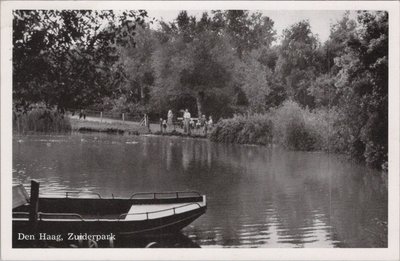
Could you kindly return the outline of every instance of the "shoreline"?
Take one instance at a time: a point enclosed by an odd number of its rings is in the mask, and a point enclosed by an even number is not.
[[[71,118],[71,131],[75,132],[88,133],[96,133],[94,132],[103,133],[123,135],[125,134],[132,135],[143,135],[166,136],[170,136],[186,138],[207,139],[211,141],[210,136],[210,132],[206,135],[196,133],[188,134],[175,130],[165,132],[161,132],[160,130],[152,132],[153,131],[148,131],[147,127],[141,126],[137,123],[133,122],[120,122],[122,121],[106,123],[106,122],[91,121],[74,119]],[[216,141],[218,142],[216,143],[234,144],[250,146],[261,146],[270,147],[281,146],[276,143],[267,144],[251,143],[221,142]],[[327,151],[323,149],[317,150],[291,150],[294,151],[311,152],[313,153],[318,152],[322,152],[327,153]],[[355,162],[357,161],[351,158],[350,158],[344,153],[334,153],[348,160]],[[151,129],[159,129],[158,124],[152,124]],[[384,173],[388,171],[383,168],[378,170]],[[363,165],[367,165],[364,162]]]
[[[90,133],[102,133],[124,135],[124,134],[131,135],[144,135],[167,136],[187,137],[194,138],[200,138],[204,139],[209,137],[206,135],[195,133],[187,134],[180,131],[175,130],[163,132],[159,130],[155,131],[150,130],[153,129],[159,124],[153,124],[149,131],[147,127],[138,125],[140,123],[132,122],[103,122],[82,120],[74,119],[70,119],[71,123],[71,132]]]
[[[157,131],[148,131],[147,127],[141,126],[137,123],[133,122],[104,122],[92,121],[75,119],[71,119],[71,129],[68,133],[100,133],[114,135],[116,135],[149,136],[147,135],[155,136],[178,137],[184,138],[207,139],[213,142],[225,144],[232,144],[248,146],[277,147],[283,147],[276,143],[270,144],[244,143],[226,142],[220,142],[212,141],[209,135],[204,135],[196,133],[188,134],[175,130],[165,132]],[[345,154],[339,153],[333,153],[336,155],[346,160],[352,161],[359,164],[360,163],[350,158]],[[14,132],[13,135],[47,134],[51,135],[55,133],[29,132],[27,133],[18,133]],[[300,152],[319,153],[319,152],[326,153],[328,152],[324,150],[305,151],[307,150],[290,150],[293,151]],[[387,170],[380,169],[381,172],[387,174]],[[159,124],[151,124],[157,126]],[[64,134],[62,133],[56,133],[58,134]]]

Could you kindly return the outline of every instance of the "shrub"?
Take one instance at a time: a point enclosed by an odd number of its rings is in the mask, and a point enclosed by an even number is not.
[[[13,127],[14,131],[18,133],[39,132],[69,132],[71,129],[71,124],[69,118],[58,112],[57,111],[39,108],[35,108],[27,112],[20,114],[13,113]]]
[[[307,129],[305,123],[301,121],[296,121],[299,119],[295,119],[289,123],[286,127],[284,137],[285,137],[284,144],[287,148],[294,150],[302,150],[309,151],[316,150],[320,148],[320,143],[318,137],[311,129]]]
[[[326,120],[320,117],[306,109],[301,108],[298,104],[292,101],[286,101],[279,107],[270,112],[273,121],[274,131],[274,139],[276,143],[280,144],[289,149],[296,150],[306,150],[306,151],[323,149],[324,145],[324,131],[326,131]]]
[[[250,144],[270,144],[273,142],[292,150],[303,150],[307,151],[318,150],[333,150],[336,152],[343,150],[348,139],[348,134],[346,137],[346,129],[338,128],[342,126],[339,120],[341,115],[335,110],[325,110],[311,111],[306,108],[300,107],[296,102],[290,101],[286,101],[279,107],[265,114],[257,114],[235,115],[233,118],[220,120],[216,125],[210,136],[211,141],[231,143]]]
[[[218,122],[211,133],[210,138],[212,141],[229,143],[250,144],[260,144],[264,145],[272,143],[272,122],[268,115],[256,114],[251,115],[234,115],[234,117],[230,119],[223,119]]]

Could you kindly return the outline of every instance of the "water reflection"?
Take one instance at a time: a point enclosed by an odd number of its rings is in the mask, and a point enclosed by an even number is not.
[[[178,233],[174,235],[159,237],[134,238],[130,238],[120,239],[115,245],[115,247],[128,248],[141,248],[145,247],[156,248],[200,248],[200,246],[189,238],[189,237],[181,233]]]
[[[378,172],[350,162],[338,156],[321,153],[291,152],[276,148],[211,143],[206,140],[168,137],[119,136],[91,134],[75,134],[68,136],[31,136],[15,137],[13,145],[13,181],[29,184],[31,178],[38,179],[42,184],[42,193],[61,193],[71,190],[75,191],[98,192],[103,195],[130,196],[133,192],[144,191],[197,190],[208,195],[208,212],[183,231],[190,239],[203,247],[387,247],[387,179]]]

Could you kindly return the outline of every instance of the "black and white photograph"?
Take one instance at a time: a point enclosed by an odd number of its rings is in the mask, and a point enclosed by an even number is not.
[[[393,111],[393,97],[398,102],[398,73],[398,56],[398,31],[392,36],[389,32],[398,20],[398,2],[367,7],[350,2],[331,9],[318,1],[286,10],[262,1],[255,6],[239,1],[234,5],[174,2],[148,6],[129,2],[100,6],[61,1],[59,5],[11,5],[7,9],[9,28],[6,34],[2,23],[2,64],[6,59],[10,65],[6,73],[2,70],[2,102],[8,98],[7,105],[2,104],[2,188],[7,187],[8,194],[2,194],[2,212],[7,199],[8,220],[1,219],[10,231],[7,241],[12,251],[26,251],[36,249],[71,252],[70,248],[86,249],[94,252],[112,248],[121,253],[130,249],[171,249],[212,249],[231,249],[232,259],[236,250],[257,248],[282,253],[291,249],[322,248],[394,251],[394,258],[399,255],[398,237],[399,221],[389,222],[391,215],[398,218],[398,178],[398,156],[392,161],[390,151],[399,152],[398,111]],[[390,49],[391,39],[397,40],[396,50]],[[396,60],[397,71],[392,69],[392,59]],[[397,82],[392,82],[391,74],[397,74]],[[321,3],[322,9],[309,7]]]

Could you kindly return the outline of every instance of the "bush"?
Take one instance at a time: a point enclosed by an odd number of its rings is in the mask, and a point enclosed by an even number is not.
[[[273,128],[271,120],[269,116],[270,115],[254,114],[252,115],[234,115],[234,117],[230,119],[223,119],[218,122],[211,133],[210,138],[212,141],[229,143],[250,144],[259,144],[266,145],[272,143],[272,132]]]
[[[304,122],[294,120],[290,122],[286,127],[284,137],[285,135],[284,145],[288,148],[294,150],[302,150],[309,151],[316,150],[320,148],[320,143],[317,135],[311,130],[307,128]]]
[[[220,120],[216,125],[210,136],[211,141],[244,144],[268,144],[275,143],[292,150],[302,150],[306,151],[321,150],[329,150],[337,152],[344,149],[347,140],[346,131],[345,129],[341,129],[336,126],[342,126],[338,121],[340,114],[334,110],[325,110],[311,111],[306,108],[301,108],[296,102],[290,101],[286,101],[279,107],[265,114],[241,115],[235,115],[233,118]]]
[[[324,135],[326,135],[326,127],[327,123],[326,119],[317,116],[317,114],[306,109],[301,108],[298,104],[292,101],[286,101],[279,107],[270,112],[273,121],[275,142],[289,149],[296,150],[303,150],[308,151],[315,150],[319,150],[323,148],[325,144]]]
[[[39,132],[45,132],[47,133],[52,132],[56,133],[63,132],[67,132],[71,131],[71,124],[69,118],[60,113],[56,111],[45,109],[39,108],[35,108],[27,112],[21,114],[13,113],[13,127],[14,131],[18,133]]]

